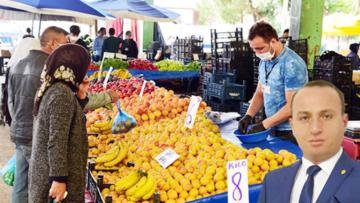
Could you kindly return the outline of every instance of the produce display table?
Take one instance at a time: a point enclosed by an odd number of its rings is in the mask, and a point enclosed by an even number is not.
[[[289,141],[284,140],[271,136],[268,137],[266,141],[261,142],[252,144],[242,144],[240,140],[237,138],[233,132],[237,129],[238,125],[238,121],[233,121],[220,126],[221,135],[224,139],[244,148],[248,148],[259,147],[263,149],[268,148],[277,153],[280,149],[285,149],[295,154],[298,158],[302,157],[302,153],[299,147],[295,145]],[[227,202],[227,193],[223,193],[192,201],[190,203],[220,203]],[[253,185],[249,187],[249,193],[250,203],[256,203],[260,194],[261,188],[262,188],[261,183],[257,185]]]
[[[198,76],[200,76],[199,72],[195,71],[150,71],[144,70],[128,69],[129,72],[134,76],[139,75],[143,75],[143,76],[146,80],[150,80],[169,79],[190,78],[200,77]]]

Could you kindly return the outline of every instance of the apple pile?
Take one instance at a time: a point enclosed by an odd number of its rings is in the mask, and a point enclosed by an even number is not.
[[[99,66],[97,64],[91,63],[90,64],[88,68],[88,70],[92,70],[96,71],[99,70]]]
[[[102,91],[109,90],[113,90],[119,93],[120,98],[131,97],[129,96],[136,95],[137,98],[141,91],[141,90],[144,80],[143,78],[139,78],[133,77],[134,78],[126,79],[120,79],[116,81],[109,82],[107,85],[106,89],[104,90],[103,85],[103,83],[96,83],[91,85],[89,91],[89,92],[94,93],[102,92]],[[147,82],[144,90],[144,94],[153,92],[155,89],[155,87],[153,83]]]
[[[129,65],[129,68],[140,70],[147,70],[158,71],[158,68],[153,64],[151,62],[147,60],[137,59],[132,60],[128,61]]]

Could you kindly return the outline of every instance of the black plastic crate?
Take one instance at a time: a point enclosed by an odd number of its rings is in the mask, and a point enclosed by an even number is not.
[[[89,168],[87,171],[87,189],[90,193],[91,197],[92,196],[94,203],[104,203],[105,201],[102,197],[100,189],[97,182],[91,173],[91,171]]]
[[[217,100],[212,99],[206,103],[211,107],[213,111],[226,112],[239,112],[239,101],[233,100],[228,100],[224,102]]]
[[[349,108],[349,113],[348,111],[349,116],[349,120],[360,120],[360,107],[352,106]]]
[[[246,85],[242,85],[233,83],[220,84],[216,83],[210,83],[207,88],[207,94],[209,97],[213,97],[218,98],[224,101],[227,100],[245,100],[246,96]]]

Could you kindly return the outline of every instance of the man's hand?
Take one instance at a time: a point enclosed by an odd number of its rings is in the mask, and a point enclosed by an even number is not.
[[[106,92],[110,95],[112,102],[112,103],[116,103],[119,99],[119,95],[116,91],[110,90]]]
[[[53,181],[51,187],[49,191],[49,197],[54,198],[56,202],[58,202],[62,201],[65,197],[66,187],[66,183],[64,183]]]
[[[251,127],[247,132],[247,134],[251,134],[263,131],[267,130],[266,129],[263,125],[263,123],[258,123],[260,124],[256,124],[252,126]]]
[[[238,128],[241,133],[244,134],[245,134],[250,123],[251,123],[252,117],[248,115],[245,115],[239,122]]]
[[[77,95],[80,99],[84,99],[86,98],[89,87],[90,82],[89,81],[88,77],[86,75],[82,82],[79,86],[79,91],[78,89]]]

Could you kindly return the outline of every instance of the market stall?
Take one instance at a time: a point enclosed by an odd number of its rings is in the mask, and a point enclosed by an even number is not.
[[[200,202],[224,202],[227,198],[226,165],[227,161],[245,159],[249,159],[249,173],[250,197],[254,202],[257,198],[261,188],[260,184],[268,171],[294,163],[301,155],[300,149],[289,142],[269,136],[267,140],[257,143],[242,144],[233,132],[237,129],[237,122],[233,121],[219,126],[206,117],[204,113],[209,110],[205,102],[200,103],[193,129],[185,127],[184,122],[191,98],[180,98],[171,90],[157,87],[152,83],[147,83],[143,90],[144,78],[132,78],[118,80],[122,86],[110,86],[95,91],[103,91],[107,88],[111,88],[120,94],[121,102],[121,111],[133,117],[138,126],[127,132],[131,125],[125,125],[121,134],[112,134],[115,117],[119,109],[114,105],[107,108],[102,108],[87,113],[87,128],[89,135],[89,162],[93,164],[89,169],[88,188],[97,202],[110,201],[115,202],[129,200],[141,202],[153,198],[157,198],[161,201],[173,201],[188,202],[194,200]],[[179,155],[178,159],[166,167],[162,167],[156,156],[169,149]],[[146,191],[152,194],[146,195],[140,192],[136,195],[133,186],[143,183],[152,178],[156,179]],[[144,93],[139,97],[142,88]],[[144,173],[148,175],[135,175]],[[129,186],[132,179],[133,185]]]

